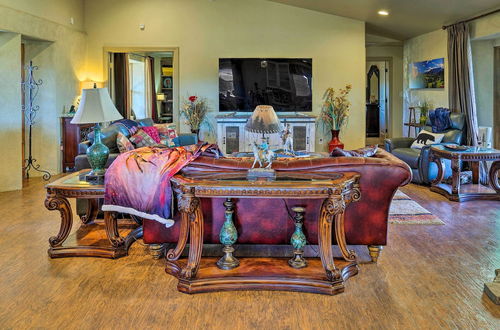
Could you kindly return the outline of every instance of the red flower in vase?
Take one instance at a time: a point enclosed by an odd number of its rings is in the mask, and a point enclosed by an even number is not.
[[[197,96],[191,96],[187,99],[189,99],[189,101],[194,103],[197,99]]]

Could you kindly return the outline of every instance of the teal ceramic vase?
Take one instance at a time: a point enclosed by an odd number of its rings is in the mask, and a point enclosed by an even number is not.
[[[87,155],[89,163],[92,169],[91,175],[100,176],[104,175],[105,171],[105,167],[107,160],[109,156],[109,148],[101,142],[101,131],[100,124],[96,124],[94,127],[94,142],[87,150]]]

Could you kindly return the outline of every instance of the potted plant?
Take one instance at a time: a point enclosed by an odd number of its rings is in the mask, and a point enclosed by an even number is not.
[[[340,141],[339,136],[340,131],[347,123],[349,115],[351,102],[347,98],[352,87],[349,83],[344,89],[339,89],[337,93],[333,88],[329,88],[324,92],[323,100],[324,100],[319,118],[319,122],[323,125],[323,127],[331,130],[332,138],[328,145],[330,153],[337,147],[344,149],[344,144]]]
[[[186,119],[185,123],[190,126],[191,132],[197,134],[199,139],[199,132],[202,126],[206,126],[210,127],[210,123],[207,116],[209,110],[206,98],[201,98],[197,96],[193,95],[184,100],[183,105],[181,111],[181,115]]]
[[[432,108],[432,104],[430,102],[426,101],[424,101],[420,106],[420,117],[419,121],[421,126],[425,126],[425,124],[428,118],[428,113],[431,108]]]

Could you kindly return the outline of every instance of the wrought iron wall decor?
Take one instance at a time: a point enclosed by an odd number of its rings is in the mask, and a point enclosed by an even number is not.
[[[33,71],[38,70],[38,66],[34,66],[30,60],[30,64],[26,66],[27,76],[26,74],[26,79],[22,84],[25,94],[25,103],[22,108],[25,118],[25,125],[29,125],[28,150],[28,158],[24,160],[24,165],[23,169],[27,178],[29,179],[29,173],[30,169],[43,173],[43,179],[48,181],[51,177],[51,175],[48,171],[40,169],[40,165],[35,163],[38,161],[32,156],[32,128],[35,123],[36,116],[39,110],[39,106],[33,103],[38,95],[39,87],[43,82],[41,79],[35,80]]]

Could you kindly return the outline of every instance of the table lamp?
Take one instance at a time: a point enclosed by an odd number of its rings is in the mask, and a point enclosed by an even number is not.
[[[117,120],[123,118],[114,105],[109,95],[107,88],[92,88],[90,89],[83,89],[80,103],[77,111],[71,121],[72,124],[87,124],[91,123],[95,124],[94,129],[94,142],[87,150],[87,157],[92,170],[85,178],[88,182],[95,184],[104,184],[104,179],[105,167],[109,154],[109,148],[101,142],[101,130],[100,123]]]
[[[269,143],[264,134],[269,134],[278,133],[282,131],[281,123],[272,106],[266,105],[258,105],[245,125],[245,130],[249,131],[249,132],[262,134],[262,141],[259,145],[255,140],[253,143],[253,150],[255,159],[251,169],[248,172],[247,179],[256,179],[261,177],[270,178],[275,178],[275,173],[273,169],[271,169],[272,161],[274,155],[273,151],[269,150]],[[258,162],[261,167],[267,162],[268,164],[265,168],[253,168]]]

